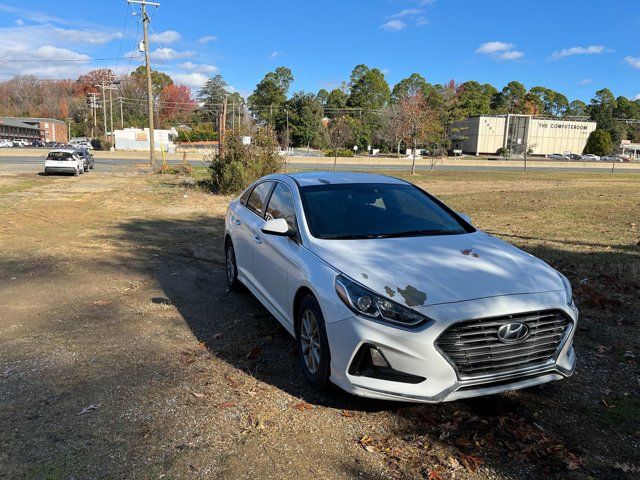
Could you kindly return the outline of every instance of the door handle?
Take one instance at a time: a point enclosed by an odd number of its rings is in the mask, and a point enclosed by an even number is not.
[[[235,226],[236,225],[241,225],[241,221],[240,220],[236,218],[237,219],[234,219]]]
[[[254,238],[254,242],[258,244],[261,244],[262,242],[261,238],[257,235],[255,235]]]

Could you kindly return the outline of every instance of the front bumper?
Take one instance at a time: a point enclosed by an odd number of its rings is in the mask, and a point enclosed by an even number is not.
[[[505,296],[425,307],[420,311],[434,321],[416,330],[405,330],[355,316],[335,322],[328,322],[326,326],[331,350],[331,378],[333,382],[348,392],[361,396],[382,399],[432,403],[442,402],[524,388],[568,377],[574,373],[576,357],[572,344],[579,313],[564,305],[564,292],[550,292],[542,294]],[[550,309],[561,310],[571,319],[571,324],[553,356],[546,363],[474,377],[460,377],[454,367],[435,345],[436,339],[448,328],[455,323],[476,318],[484,318]],[[349,369],[358,351],[363,344],[369,344],[378,348],[394,370],[426,378],[421,382],[415,384],[369,377],[350,373]]]

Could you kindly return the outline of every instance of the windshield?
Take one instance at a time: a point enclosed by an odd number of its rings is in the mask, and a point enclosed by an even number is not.
[[[413,185],[405,184],[363,184],[345,184],[309,186],[300,188],[304,206],[306,219],[313,236],[322,239],[358,239],[458,234],[475,231],[472,227],[455,218],[442,204]]]
[[[73,156],[71,153],[67,152],[50,152],[48,155],[47,160],[64,161],[74,160]]]

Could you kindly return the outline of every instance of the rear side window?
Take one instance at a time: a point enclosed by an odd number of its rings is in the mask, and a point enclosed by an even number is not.
[[[242,205],[246,205],[248,198],[252,191],[252,188],[248,188],[248,189],[244,191],[240,197],[240,202]]]
[[[261,215],[262,211],[268,195],[274,182],[264,182],[259,184],[254,188],[249,197],[245,206],[250,210],[259,215]]]
[[[297,231],[295,208],[292,194],[289,188],[281,183],[277,183],[269,201],[265,216],[266,220],[282,218],[286,220],[289,227],[292,231]]]

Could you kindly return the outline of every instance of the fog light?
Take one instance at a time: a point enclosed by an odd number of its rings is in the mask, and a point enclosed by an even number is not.
[[[357,299],[357,308],[361,310],[362,311],[368,311],[372,304],[372,300],[371,297],[367,296],[362,296]]]
[[[376,367],[389,367],[389,365],[380,351],[376,348],[370,348],[369,353],[370,351],[370,356],[372,365]]]

